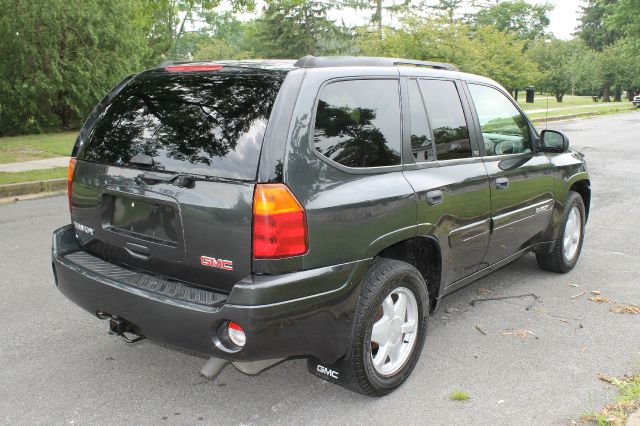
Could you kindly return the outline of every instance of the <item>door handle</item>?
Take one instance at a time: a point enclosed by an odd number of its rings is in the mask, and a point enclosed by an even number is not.
[[[505,177],[500,177],[495,180],[495,182],[496,188],[499,190],[507,189],[509,185],[509,179]]]
[[[440,190],[433,190],[426,193],[426,202],[430,205],[437,205],[442,203],[443,201],[443,192]]]

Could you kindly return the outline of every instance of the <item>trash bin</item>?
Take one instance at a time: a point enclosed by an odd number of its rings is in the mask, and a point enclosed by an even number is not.
[[[534,103],[534,99],[535,89],[533,86],[530,86],[526,88],[526,103]]]

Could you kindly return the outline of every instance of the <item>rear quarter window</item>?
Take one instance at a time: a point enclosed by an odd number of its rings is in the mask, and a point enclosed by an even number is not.
[[[348,80],[329,83],[321,89],[317,106],[314,136],[313,140],[316,151],[322,155],[344,166],[355,168],[377,167],[399,165],[401,161],[401,133],[399,87],[396,79],[367,79],[365,80]]]
[[[283,75],[249,74],[214,75],[201,73],[185,74],[153,73],[136,77],[119,92],[102,112],[88,141],[79,154],[79,159],[127,167],[131,158],[138,154],[150,155],[153,159],[151,170],[190,173],[244,180],[255,180],[264,133],[275,99],[283,80]]]

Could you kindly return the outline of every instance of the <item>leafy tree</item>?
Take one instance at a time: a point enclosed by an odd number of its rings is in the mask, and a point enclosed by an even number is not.
[[[143,27],[144,11],[140,3],[130,0],[103,2],[99,0],[36,0],[30,1],[0,0],[3,13],[0,17],[0,55],[3,59],[0,63],[0,134],[12,134],[39,131],[46,128],[68,128],[76,125],[111,87],[128,74],[141,69],[141,60],[148,52],[146,37]]]
[[[537,84],[552,92],[558,102],[562,102],[564,96],[575,84],[574,75],[573,58],[584,50],[580,48],[580,43],[575,41],[567,41],[553,38],[549,40],[540,40],[530,47],[528,54],[538,64],[541,71],[541,76]]]
[[[545,36],[545,30],[550,23],[548,15],[553,9],[552,5],[548,3],[534,5],[530,4],[523,0],[514,0],[512,1],[504,1],[487,8],[482,9],[472,18],[477,25],[493,26],[501,31],[506,31],[516,35],[520,40],[532,40],[541,38]]]
[[[586,6],[581,6],[582,11],[577,34],[589,47],[597,51],[601,51],[607,46],[612,44],[622,36],[622,31],[618,28],[605,25],[605,18],[609,16],[610,8],[618,0],[588,0]]]
[[[357,39],[358,46],[364,55],[404,57],[422,60],[429,60],[453,63],[463,71],[487,75],[495,79],[511,90],[529,85],[537,78],[537,69],[535,64],[522,53],[524,42],[518,40],[513,36],[490,27],[478,27],[474,33],[468,25],[457,23],[450,24],[443,20],[408,18],[403,21],[403,25],[399,29],[386,28],[383,39],[361,33]]]
[[[283,58],[296,58],[311,54],[325,53],[340,50],[338,43],[345,39],[345,32],[326,16],[330,8],[326,2],[298,0],[275,0],[268,3],[263,15],[256,23],[256,37],[261,42],[264,55],[268,57]]]

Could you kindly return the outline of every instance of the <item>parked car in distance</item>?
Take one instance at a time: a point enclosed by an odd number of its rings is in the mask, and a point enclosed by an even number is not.
[[[61,292],[85,310],[109,322],[110,331],[130,341],[146,338],[199,355],[232,361],[241,371],[253,373],[289,357],[307,357],[310,372],[366,395],[382,396],[404,383],[421,355],[430,316],[446,295],[533,251],[541,268],[562,274],[571,270],[579,260],[590,203],[590,183],[583,155],[568,148],[568,137],[551,129],[539,133],[502,86],[485,77],[462,73],[450,64],[390,58],[344,57],[306,57],[296,61],[234,61],[167,64],[126,78],[97,105],[79,134],[69,167],[69,200],[71,224],[55,231],[52,248],[55,283]]]
[[[632,102],[637,108],[640,107],[640,95],[635,95]]]

